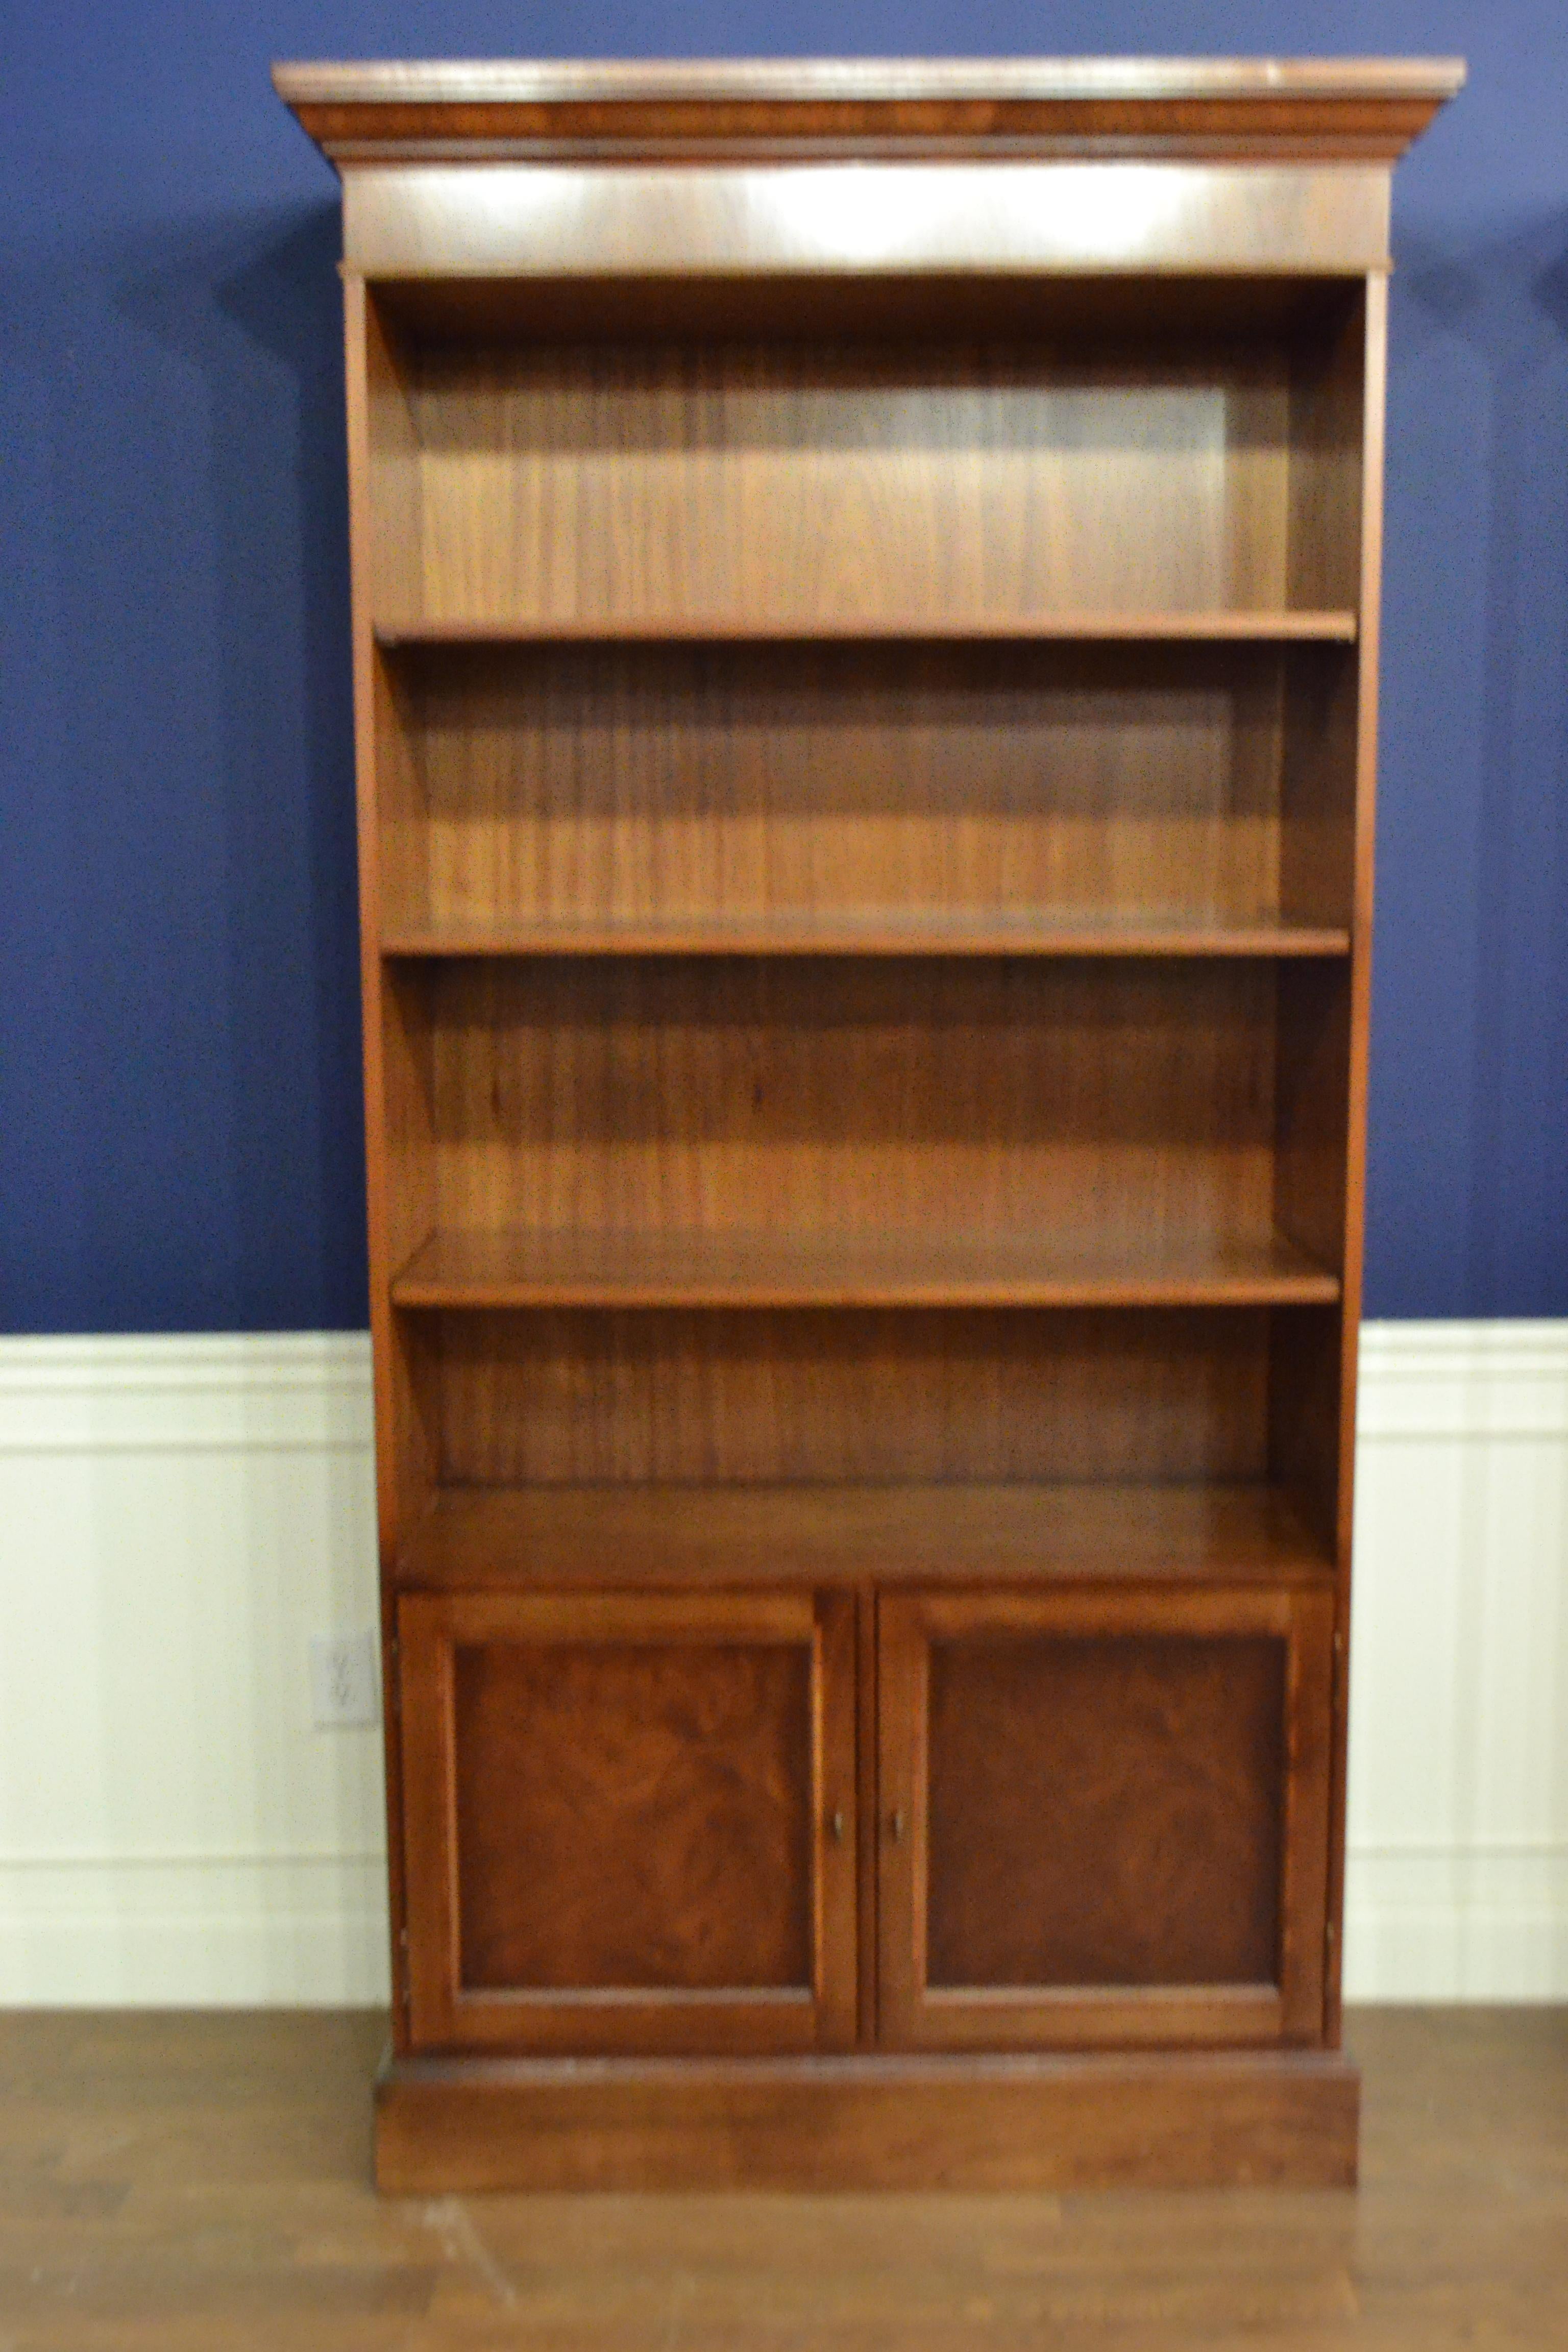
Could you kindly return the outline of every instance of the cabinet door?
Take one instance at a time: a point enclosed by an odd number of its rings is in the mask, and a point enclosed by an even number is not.
[[[884,1595],[879,1601],[879,2027],[883,2040],[922,2047],[1037,2047],[1316,2041],[1321,2032],[1328,1847],[1331,1598],[1326,1591],[1139,1590]]]
[[[590,2053],[808,2050],[852,2041],[856,2018],[854,1601],[807,1591],[753,1594],[425,1593],[401,1602],[400,1625],[411,2032],[416,2045]]]

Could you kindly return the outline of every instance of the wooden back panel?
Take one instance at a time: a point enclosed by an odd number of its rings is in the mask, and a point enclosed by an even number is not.
[[[1035,354],[679,347],[426,354],[413,403],[419,439],[426,619],[743,614],[784,624],[889,614],[931,620],[954,612],[1007,614],[1063,606],[1196,609],[1284,602],[1289,403],[1282,373],[1266,353],[1203,377],[1052,371]]]
[[[1269,1312],[1247,1311],[835,1312],[454,1314],[405,1318],[438,1327],[424,1371],[423,1411],[437,1437],[440,1478],[451,1486],[720,1484],[1260,1479],[1267,1472]]]
[[[1355,512],[1326,491],[1354,417],[1316,389],[1325,367],[1321,346],[1266,332],[1198,342],[986,341],[725,341],[723,315],[683,342],[388,341],[404,356],[405,400],[384,409],[396,488],[377,551],[378,620],[386,625],[612,624],[650,615],[700,625],[728,617],[776,627],[1002,620],[1053,612],[1270,610],[1355,587]],[[414,516],[403,513],[412,431]]]
[[[417,780],[416,799],[386,809],[384,847],[388,925],[449,932],[510,923],[939,909],[1256,922],[1281,913],[1281,719],[1287,698],[1309,711],[1337,701],[1354,656],[1340,647],[800,644],[410,647],[382,658],[390,681],[388,720]],[[1349,855],[1340,853],[1337,881],[1297,886],[1294,913],[1349,924]],[[1347,843],[1353,741],[1327,743],[1317,765],[1337,767],[1338,838]],[[1303,792],[1300,824],[1320,825],[1320,794]]]
[[[1272,1229],[1275,975],[1264,963],[748,960],[651,959],[444,964],[426,976],[437,1223],[456,1231],[894,1227],[1148,1231],[1182,1236],[1266,1235]]]

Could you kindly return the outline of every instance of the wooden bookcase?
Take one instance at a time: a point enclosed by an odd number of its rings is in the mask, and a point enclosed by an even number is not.
[[[1076,64],[280,67],[277,86],[343,176],[365,1049],[395,1968],[394,2048],[378,2093],[378,2174],[393,2188],[1353,2179],[1358,2080],[1339,2042],[1351,1483],[1362,1216],[1390,169],[1463,75],[1452,63]]]

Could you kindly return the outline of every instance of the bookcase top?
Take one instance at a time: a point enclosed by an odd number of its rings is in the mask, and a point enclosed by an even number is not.
[[[1191,59],[1084,58],[898,60],[567,61],[538,60],[280,63],[273,68],[274,87],[333,162],[585,155],[786,157],[839,152],[1274,162],[1393,163],[1465,80],[1465,62],[1454,58]]]

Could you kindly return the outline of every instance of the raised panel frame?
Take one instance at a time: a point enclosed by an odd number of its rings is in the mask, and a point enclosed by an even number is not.
[[[878,1599],[879,1789],[879,2022],[883,2045],[919,2050],[992,2050],[1320,2043],[1323,2040],[1326,1951],[1323,1925],[1330,1850],[1330,1705],[1334,1601],[1329,1590],[1212,1587],[1182,1591],[1072,1589],[883,1591]],[[1275,1636],[1286,1643],[1283,1808],[1278,1980],[1272,1984],[932,1988],[927,1973],[929,1657],[932,1643],[977,1636]]]
[[[736,1592],[471,1591],[408,1594],[399,1602],[397,1646],[408,1922],[406,1957],[410,2038],[420,2050],[603,2053],[645,2051],[775,2054],[843,2047],[854,2042],[858,2011],[855,1598],[850,1593],[807,1590]],[[812,1981],[807,1988],[739,1986],[710,1990],[649,1987],[469,1990],[463,1985],[460,1944],[454,1662],[458,1647],[525,1643],[565,1644],[798,1645],[809,1652],[811,1789],[806,1792],[810,1833]]]

